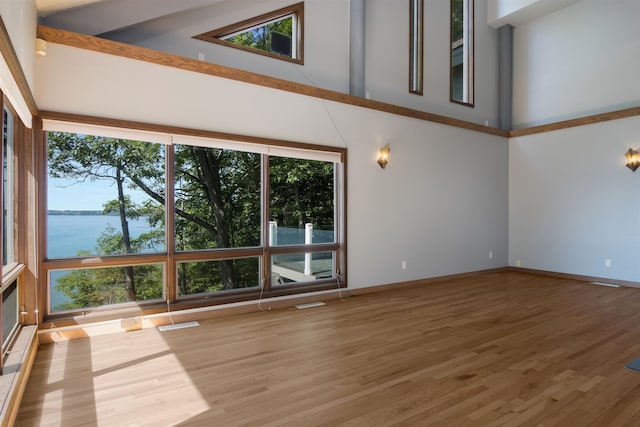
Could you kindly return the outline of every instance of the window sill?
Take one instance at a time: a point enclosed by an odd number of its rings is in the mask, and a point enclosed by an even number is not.
[[[2,405],[0,413],[0,426],[13,426],[19,407],[35,357],[38,345],[37,334],[37,326],[31,325],[29,326],[23,326],[20,330],[4,361],[3,373],[0,376],[0,404]]]

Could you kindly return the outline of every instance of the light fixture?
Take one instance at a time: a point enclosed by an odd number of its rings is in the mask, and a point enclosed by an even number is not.
[[[380,149],[378,159],[377,158],[377,162],[383,170],[385,168],[388,162],[388,160],[390,149],[388,143],[387,145]]]
[[[625,152],[626,162],[627,160],[626,166],[630,169],[635,172],[636,170],[640,165],[640,156],[638,152],[639,151],[634,150],[630,147],[626,153]]]
[[[36,38],[36,54],[40,56],[46,56],[47,52],[47,43],[44,39],[38,38]]]

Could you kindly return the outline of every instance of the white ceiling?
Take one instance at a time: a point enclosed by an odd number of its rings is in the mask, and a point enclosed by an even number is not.
[[[89,4],[98,2],[104,0],[36,0],[36,4],[39,16],[46,16],[50,14],[69,9]]]

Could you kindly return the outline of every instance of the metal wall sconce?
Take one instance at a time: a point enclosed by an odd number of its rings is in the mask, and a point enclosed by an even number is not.
[[[46,56],[47,52],[47,43],[44,39],[38,38],[36,38],[36,54],[40,56]]]
[[[636,170],[640,165],[640,156],[638,152],[639,151],[634,150],[630,147],[627,152],[625,154],[626,162],[627,160],[626,166],[634,172],[636,171]]]
[[[388,160],[390,149],[389,145],[387,143],[387,145],[380,149],[379,154],[377,161],[377,162],[383,170],[384,169],[385,169],[388,162]]]

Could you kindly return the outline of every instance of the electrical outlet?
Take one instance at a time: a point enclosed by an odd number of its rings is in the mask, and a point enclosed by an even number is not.
[[[198,53],[198,60],[200,61],[204,61],[205,59],[205,54],[203,53]]]
[[[611,259],[605,259],[605,267],[610,268],[611,266]]]
[[[402,262],[401,266],[402,270],[406,270],[407,268],[407,263],[406,261],[402,261]]]
[[[516,267],[520,267],[521,265],[521,260],[516,260],[516,264],[515,262]]]
[[[491,251],[489,251],[489,259],[492,259],[493,257],[493,252]]]

